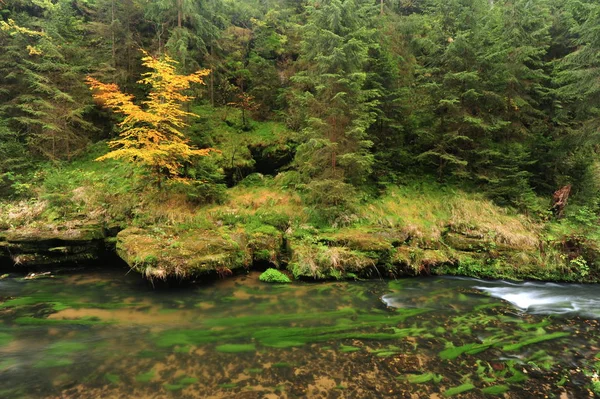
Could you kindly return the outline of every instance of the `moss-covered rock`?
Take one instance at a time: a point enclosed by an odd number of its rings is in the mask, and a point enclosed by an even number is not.
[[[364,274],[370,269],[375,267],[379,260],[378,256],[372,252],[363,252],[340,246],[329,246],[319,243],[315,243],[308,240],[295,240],[289,243],[289,249],[291,252],[291,259],[288,265],[288,269],[292,272],[295,278],[302,278],[325,279],[334,278],[338,279],[346,277],[347,273],[360,274]]]
[[[394,267],[394,271],[396,275],[410,275],[415,276],[425,274],[435,274],[435,269],[439,266],[456,263],[449,250],[442,250],[424,249],[414,246],[403,246],[396,249],[392,258],[392,263]]]
[[[145,230],[138,228],[129,228],[120,232],[117,237],[117,254],[133,269],[151,279],[155,278],[164,279],[170,277],[186,278],[206,274],[230,275],[237,269],[247,268],[250,264],[251,259],[248,252],[244,250],[244,235],[238,232],[229,232],[224,229],[220,230],[194,230],[181,235],[174,232],[158,230]]]
[[[269,229],[262,229],[248,233],[248,240],[247,247],[254,264],[266,263],[278,267],[281,261],[284,240],[283,237],[283,233],[273,228]]]
[[[449,246],[455,249],[460,251],[473,252],[478,252],[485,251],[495,246],[495,243],[492,242],[483,238],[476,238],[463,235],[455,233],[448,233],[443,238],[445,243]]]

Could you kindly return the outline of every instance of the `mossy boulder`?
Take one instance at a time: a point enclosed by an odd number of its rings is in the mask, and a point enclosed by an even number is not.
[[[435,274],[435,269],[440,266],[455,263],[455,260],[450,253],[450,251],[438,249],[424,249],[414,246],[403,246],[396,249],[392,257],[392,263],[394,267],[394,272],[397,276],[408,275],[413,276]]]
[[[465,235],[454,233],[449,233],[444,236],[444,242],[451,247],[455,249],[460,251],[473,252],[479,252],[488,250],[496,246],[494,242],[482,238],[478,238],[470,237]]]
[[[282,255],[284,239],[282,232],[270,226],[264,226],[265,228],[249,232],[248,235],[247,249],[251,256],[254,264],[266,263],[278,267],[280,264]]]
[[[288,265],[288,269],[292,272],[295,278],[327,279],[334,278],[339,279],[344,278],[350,273],[361,275],[368,273],[369,270],[375,268],[378,263],[379,259],[375,253],[369,252],[363,252],[340,246],[328,246],[321,243],[317,243],[307,240],[292,240],[289,244],[289,249],[291,253],[291,259]]]
[[[151,279],[157,278],[164,279],[169,277],[186,278],[207,274],[230,275],[236,270],[246,268],[250,265],[251,260],[248,253],[244,250],[246,243],[245,236],[239,232],[233,232],[225,230],[195,230],[180,234],[174,231],[169,231],[134,228],[129,228],[120,232],[117,236],[117,253],[132,269]]]

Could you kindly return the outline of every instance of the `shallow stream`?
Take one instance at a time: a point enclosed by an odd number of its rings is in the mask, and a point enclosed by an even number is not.
[[[491,282],[473,279],[439,278],[270,285],[258,282],[257,273],[201,285],[174,288],[152,287],[138,277],[116,270],[29,280],[14,275],[0,281],[0,398],[401,398],[545,398],[593,398],[591,390],[599,364],[600,287],[543,283]]]

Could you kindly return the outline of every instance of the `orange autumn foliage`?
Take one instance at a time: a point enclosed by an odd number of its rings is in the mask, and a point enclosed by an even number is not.
[[[143,64],[152,71],[142,75],[142,79],[137,82],[151,86],[148,98],[139,105],[134,103],[132,95],[122,93],[116,84],[106,84],[88,76],[86,81],[93,93],[94,99],[103,106],[125,116],[124,120],[119,123],[120,138],[109,142],[112,151],[98,158],[98,161],[109,159],[121,159],[134,163],[138,163],[150,168],[157,178],[157,183],[160,187],[162,177],[184,180],[179,177],[180,168],[194,156],[207,156],[212,149],[196,149],[190,146],[181,129],[187,126],[184,119],[195,114],[183,110],[182,104],[191,100],[193,97],[183,94],[193,83],[204,84],[203,78],[211,72],[205,68],[189,75],[180,75],[176,73],[176,61],[167,56],[159,60],[144,51]]]

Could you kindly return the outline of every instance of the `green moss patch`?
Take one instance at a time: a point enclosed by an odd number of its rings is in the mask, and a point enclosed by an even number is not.
[[[259,280],[264,282],[273,283],[291,283],[291,281],[288,276],[287,276],[278,270],[271,268],[269,268],[259,276]]]

